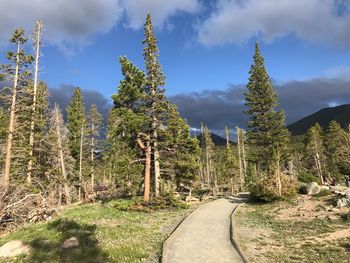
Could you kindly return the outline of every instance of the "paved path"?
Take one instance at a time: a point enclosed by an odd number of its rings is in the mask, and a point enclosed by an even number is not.
[[[237,205],[234,201],[225,199],[220,199],[204,205],[200,207],[185,219],[182,223],[168,239],[164,245],[163,257],[162,262],[167,263],[230,263],[243,262],[237,251],[234,248],[230,240],[230,216],[233,210]]]

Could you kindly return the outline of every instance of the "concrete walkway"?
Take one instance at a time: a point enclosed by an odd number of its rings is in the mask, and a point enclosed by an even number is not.
[[[230,263],[243,262],[237,251],[234,248],[230,240],[230,214],[237,205],[234,201],[225,199],[220,199],[204,205],[200,207],[187,217],[168,239],[163,246],[163,254],[162,263]]]

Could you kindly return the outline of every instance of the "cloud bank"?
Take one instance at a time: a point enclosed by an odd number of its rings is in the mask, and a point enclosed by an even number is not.
[[[86,112],[88,112],[91,105],[96,104],[98,111],[103,115],[105,122],[107,121],[108,113],[112,105],[99,91],[91,90],[81,89],[82,94],[84,103],[85,104]],[[66,113],[66,109],[71,100],[74,91],[76,87],[69,85],[62,85],[57,88],[49,88],[49,101],[51,106],[57,103],[60,107],[65,116]]]
[[[350,47],[350,0],[344,0],[253,0],[218,0],[215,9],[207,19],[206,17],[198,27],[198,38],[199,42],[207,46],[213,46],[227,44],[240,44],[254,37],[262,37],[264,41],[269,42],[288,35],[294,35],[299,39],[314,43],[319,42],[344,47]]]
[[[170,97],[170,100],[177,105],[182,116],[187,119],[190,124],[193,128],[199,128],[201,122],[205,123],[208,127],[214,131],[222,131],[225,126],[233,127],[237,126],[246,127],[247,117],[243,112],[246,109],[244,105],[244,94],[246,91],[245,85],[231,85],[231,87],[225,90],[208,90],[198,93],[180,94]],[[319,78],[305,81],[292,81],[278,85],[274,85],[277,91],[281,106],[284,110],[286,114],[288,124],[292,123],[323,108],[337,105],[350,103],[350,79],[334,78]]]
[[[150,11],[153,17],[155,26],[160,28],[169,21],[170,17],[180,12],[194,13],[200,9],[200,5],[199,0],[95,0],[26,0],[0,0],[0,45],[6,45],[9,38],[13,30],[18,27],[24,27],[28,33],[32,30],[36,19],[43,19],[45,26],[44,38],[48,44],[57,46],[68,54],[72,53],[76,50],[91,42],[94,36],[108,32],[120,22],[125,17],[125,25],[135,30],[142,28],[147,13]]]

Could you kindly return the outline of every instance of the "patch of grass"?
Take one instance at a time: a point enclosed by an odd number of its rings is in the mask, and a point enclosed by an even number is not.
[[[324,196],[329,196],[331,194],[330,190],[324,189],[323,189],[317,194],[313,195],[313,197],[317,198],[326,197]]]
[[[160,254],[162,243],[171,230],[171,224],[183,217],[188,211],[176,209],[169,209],[165,207],[161,209],[149,211],[141,210],[135,211],[129,208],[135,204],[135,200],[126,200],[120,199],[111,201],[104,203],[100,203],[71,207],[63,211],[60,218],[48,223],[41,223],[30,225],[0,238],[0,246],[5,243],[11,240],[18,239],[22,240],[32,246],[32,252],[28,255],[10,259],[0,259],[0,262],[69,262],[136,262],[144,261],[151,256],[159,256]],[[72,248],[65,249],[61,248],[62,243],[67,239],[74,236],[79,240],[79,246]]]
[[[240,226],[245,229],[247,236],[241,239],[242,247],[246,248],[248,252],[247,255],[251,262],[260,262],[261,258],[265,258],[264,262],[315,262],[319,263],[338,262],[347,262],[350,257],[350,238],[323,242],[322,238],[335,231],[341,229],[349,228],[349,221],[322,219],[318,218],[310,220],[301,221],[287,220],[281,220],[276,217],[276,212],[283,207],[287,207],[291,205],[287,202],[276,202],[278,203],[259,204],[261,205],[251,204],[247,204],[241,207],[236,216]],[[258,233],[263,231],[269,235],[257,234],[259,236],[250,235],[256,231]]]

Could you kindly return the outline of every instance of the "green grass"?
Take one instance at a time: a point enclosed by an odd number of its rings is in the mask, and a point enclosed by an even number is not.
[[[77,206],[69,208],[63,211],[61,217],[48,223],[41,223],[30,225],[0,238],[0,246],[5,243],[11,240],[18,239],[22,240],[32,246],[32,251],[29,255],[13,258],[12,261],[8,260],[0,259],[0,262],[95,262],[139,262],[144,261],[150,257],[157,258],[159,257],[163,241],[169,233],[172,224],[178,219],[185,215],[188,211],[177,209],[168,209],[156,210],[149,212],[141,210],[139,211],[131,211],[127,209],[134,202],[127,200],[114,200],[103,204],[97,203],[89,205]],[[62,249],[61,246],[64,241],[73,236],[77,237],[79,241],[79,246],[74,248]]]
[[[306,221],[280,220],[276,217],[276,211],[284,206],[288,206],[288,202],[279,202],[270,204],[248,204],[237,212],[237,220],[241,226],[250,229],[252,234],[255,229],[265,230],[268,236],[263,236],[251,238],[244,238],[240,240],[242,247],[247,248],[253,244],[256,250],[269,262],[307,262],[328,263],[349,262],[350,258],[350,238],[346,238],[323,242],[318,240],[337,230],[348,228],[350,227],[350,222],[339,218],[339,220],[315,219]],[[251,262],[257,262],[252,259]]]

